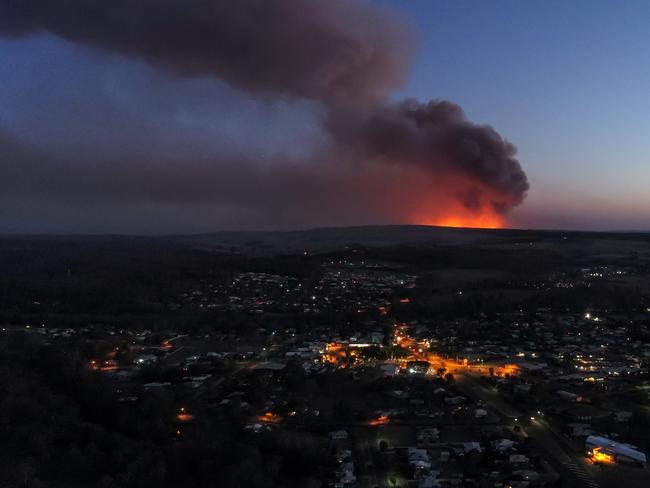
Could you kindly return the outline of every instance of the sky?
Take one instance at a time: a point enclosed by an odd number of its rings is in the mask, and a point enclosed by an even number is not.
[[[141,0],[142,11],[130,10],[126,1],[92,0],[97,11],[66,10],[61,0],[26,0],[25,10],[11,10],[11,0],[0,0],[0,219],[0,232],[73,233],[172,233],[238,229],[283,229],[341,225],[400,223],[608,230],[650,230],[649,154],[650,104],[650,32],[645,24],[650,10],[648,2],[570,1],[386,0],[318,3],[311,0],[278,0],[264,13],[254,0],[244,0],[232,8],[220,0],[207,0],[221,10],[220,17],[191,12],[190,2]]]
[[[434,95],[458,102],[473,120],[493,125],[517,146],[519,157],[531,181],[531,187],[526,203],[514,212],[513,224],[522,227],[605,229],[650,229],[650,142],[647,136],[650,125],[650,32],[645,21],[650,13],[650,4],[642,1],[547,1],[543,2],[446,0],[442,1],[413,0],[388,2],[405,11],[419,25],[421,41],[405,92],[420,99]]]

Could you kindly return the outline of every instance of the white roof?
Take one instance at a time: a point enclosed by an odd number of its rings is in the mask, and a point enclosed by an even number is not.
[[[274,370],[276,371],[281,370],[285,368],[285,365],[281,363],[276,362],[272,362],[268,361],[270,362],[261,362],[256,364],[251,368],[254,370]]]

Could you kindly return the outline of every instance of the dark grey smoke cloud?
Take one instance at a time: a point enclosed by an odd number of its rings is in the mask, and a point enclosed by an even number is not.
[[[410,58],[410,37],[408,27],[391,11],[359,0],[37,0],[0,0],[0,33],[6,36],[22,36],[47,31],[72,42],[88,44],[125,55],[136,56],[179,75],[214,75],[239,88],[256,93],[281,94],[329,101],[343,97],[352,99],[380,97],[402,84]]]
[[[328,122],[328,129],[341,140],[367,157],[382,159],[390,163],[401,164],[407,163],[421,166],[436,174],[449,172],[462,176],[467,176],[477,184],[482,184],[495,191],[483,197],[478,187],[470,185],[461,197],[466,208],[478,208],[485,199],[500,213],[521,203],[529,187],[526,175],[515,157],[516,149],[512,144],[505,140],[491,127],[473,124],[467,120],[463,111],[458,105],[445,101],[433,101],[423,104],[411,99],[395,104],[380,104],[363,111],[334,113]]]
[[[411,100],[395,103],[388,101],[388,95],[404,83],[411,57],[412,36],[408,25],[391,10],[363,0],[0,0],[0,36],[18,37],[47,32],[70,41],[137,58],[178,76],[214,76],[257,97],[289,97],[315,100],[325,107],[324,126],[332,136],[338,152],[358,160],[412,166],[422,169],[433,177],[449,176],[457,187],[457,199],[468,209],[478,209],[487,204],[501,213],[522,202],[528,189],[527,178],[515,156],[516,148],[490,127],[470,123],[457,105],[442,100],[424,104]],[[120,181],[117,175],[113,185],[103,185],[119,194],[134,186],[133,180]],[[220,180],[212,173],[229,171],[228,166],[207,170],[213,177],[196,182],[204,195],[206,182]],[[218,191],[239,199],[242,193],[228,191],[228,185],[219,185]],[[283,191],[278,187],[294,183],[285,175],[277,182],[279,199]],[[239,188],[248,180],[241,172],[233,171],[240,179],[234,187]],[[148,168],[163,175],[170,171],[164,167]],[[84,168],[84,178],[98,178],[89,173],[91,168]],[[206,168],[184,173],[188,175],[203,174]],[[100,179],[110,182],[112,178],[102,175]],[[297,186],[309,177],[300,177]],[[314,178],[323,177],[316,171]]]

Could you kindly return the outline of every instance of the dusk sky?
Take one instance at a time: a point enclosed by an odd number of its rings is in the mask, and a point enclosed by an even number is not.
[[[0,232],[97,232],[152,233],[199,232],[228,229],[284,229],[339,225],[406,223],[610,230],[650,230],[650,94],[650,4],[642,1],[504,1],[429,0],[339,1],[281,0],[260,7],[260,1],[244,0],[235,6],[219,0],[141,0],[141,8],[130,8],[128,0],[86,2],[97,7],[75,9],[58,0],[27,0],[17,9],[14,0],[0,1]],[[215,20],[191,5],[215,5]],[[146,7],[159,9],[150,18]]]

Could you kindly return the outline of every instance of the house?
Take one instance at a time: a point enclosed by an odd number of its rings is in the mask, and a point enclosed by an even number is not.
[[[556,393],[561,399],[570,402],[578,402],[582,401],[582,397],[574,393],[563,390],[558,390]]]
[[[348,438],[348,434],[346,430],[339,430],[337,431],[333,431],[329,433],[330,439],[333,440],[347,440]]]
[[[480,453],[481,451],[481,447],[479,443],[477,442],[464,442],[463,445],[463,449],[465,453],[468,453],[472,451],[476,451]]]
[[[407,371],[411,374],[426,375],[429,369],[430,365],[427,361],[407,361]]]
[[[157,356],[150,354],[144,354],[137,357],[134,362],[138,365],[148,365],[153,363],[157,361]]]
[[[484,418],[486,417],[488,413],[487,410],[479,408],[475,410],[475,418]]]
[[[354,462],[345,462],[340,464],[339,469],[336,473],[336,480],[335,487],[343,487],[351,485],[356,482],[356,477],[354,474]]]
[[[445,403],[451,405],[458,405],[465,402],[466,398],[462,396],[455,396],[453,397],[449,397],[444,399]]]
[[[530,459],[526,456],[522,454],[511,454],[509,457],[509,462],[512,464],[528,464]]]
[[[151,382],[143,385],[145,391],[158,390],[167,387],[171,386],[170,382]]]
[[[493,442],[493,446],[495,450],[499,452],[503,452],[511,450],[514,446],[515,443],[512,440],[503,438],[504,439],[498,439],[494,441]]]
[[[275,362],[261,362],[254,365],[251,369],[254,371],[280,371],[284,369],[286,365],[281,363]]]

